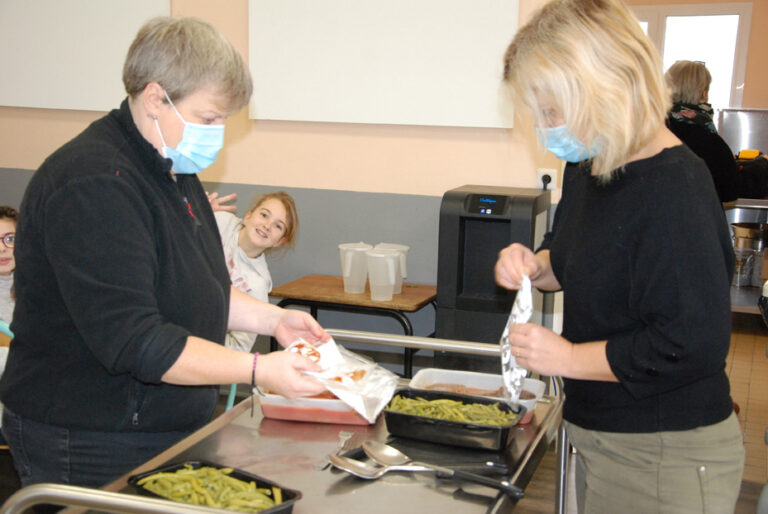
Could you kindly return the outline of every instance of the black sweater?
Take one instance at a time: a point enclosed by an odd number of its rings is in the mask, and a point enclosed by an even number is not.
[[[631,163],[607,185],[599,185],[588,169],[569,163],[564,174],[563,195],[557,209],[552,232],[545,239],[544,247],[550,249],[551,266],[564,291],[563,336],[574,343],[607,340],[607,360],[619,383],[565,379],[565,419],[587,429],[632,433],[690,429],[722,421],[733,409],[724,363],[730,343],[730,281],[733,273],[734,259],[727,222],[704,163],[683,145],[664,150],[654,157]]]
[[[197,176],[178,176],[178,183],[170,176],[170,162],[139,134],[125,100],[121,107],[89,126],[85,131],[51,155],[35,173],[23,198],[17,231],[16,306],[12,327],[15,337],[0,386],[3,404],[22,417],[59,426],[91,430],[156,432],[195,429],[209,420],[218,399],[218,387],[177,386],[161,383],[161,377],[178,358],[189,334],[220,342],[224,340],[228,316],[230,282],[216,225],[205,193]]]

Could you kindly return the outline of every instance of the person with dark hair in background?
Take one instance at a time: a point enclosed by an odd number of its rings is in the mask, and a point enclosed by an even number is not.
[[[262,356],[232,350],[223,346],[228,328],[274,336],[285,347],[300,338],[314,344],[331,338],[308,313],[284,309],[252,298],[232,286],[211,205],[196,174],[214,162],[224,142],[224,120],[247,104],[252,92],[251,74],[235,48],[211,25],[195,18],[160,18],[152,19],[140,29],[127,54],[122,76],[128,97],[116,108],[48,157],[32,177],[21,204],[16,250],[16,307],[11,328],[15,335],[0,388],[4,408],[3,429],[23,486],[46,481],[99,488],[141,464],[209,422],[219,400],[221,384],[243,383],[262,386],[288,397],[319,394],[326,388],[300,372],[320,367],[297,353],[279,351]]]
[[[8,206],[0,206],[0,341],[4,342],[0,347],[0,376],[3,372],[5,367],[9,349],[6,341],[14,336],[10,328],[15,302],[14,283],[14,272],[16,264],[14,253],[16,226],[18,221],[18,212],[15,208]],[[0,432],[0,442],[5,445],[5,439]],[[0,404],[0,417],[2,414],[2,404]]]
[[[15,237],[18,218],[18,212],[15,208],[8,206],[0,206],[0,322],[6,323],[2,327],[7,334],[6,326],[10,324],[14,308],[13,287],[14,270],[16,265],[14,254]],[[4,365],[5,359],[2,359]]]
[[[563,292],[563,334],[533,323],[510,325],[508,341],[519,365],[544,376],[563,376],[565,397],[563,417],[568,438],[574,448],[576,493],[579,513],[612,514],[623,511],[665,513],[733,512],[739,494],[745,455],[740,425],[734,411],[725,365],[730,345],[730,284],[734,269],[734,255],[728,225],[705,164],[665,126],[670,101],[659,54],[627,6],[617,0],[556,0],[545,5],[517,33],[505,55],[504,77],[514,94],[530,111],[545,148],[569,163],[565,168],[562,193],[551,231],[536,252],[517,242],[501,251],[495,268],[498,285],[519,290],[526,275],[535,288]]]
[[[718,133],[714,123],[712,106],[708,103],[708,98],[711,76],[704,63],[697,61],[680,60],[676,62],[666,71],[665,78],[671,90],[673,104],[667,120],[667,125],[672,132],[707,164],[721,202],[727,202],[742,198],[764,198],[768,193],[768,161],[763,155],[748,161],[737,161],[732,150]]]

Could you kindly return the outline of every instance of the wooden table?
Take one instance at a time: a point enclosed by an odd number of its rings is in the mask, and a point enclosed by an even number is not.
[[[436,286],[423,284],[403,283],[401,294],[394,295],[390,301],[371,301],[369,287],[366,283],[366,291],[358,295],[344,292],[342,277],[338,276],[314,274],[306,276],[274,288],[270,293],[270,297],[283,298],[277,305],[284,307],[293,305],[309,307],[311,315],[316,318],[318,309],[357,313],[390,317],[399,322],[403,328],[405,335],[413,335],[413,327],[406,313],[418,311],[428,304],[435,306]],[[414,350],[405,348],[404,353],[404,376],[408,378],[412,377],[412,363]],[[271,346],[273,351],[277,349],[277,343],[273,340]]]

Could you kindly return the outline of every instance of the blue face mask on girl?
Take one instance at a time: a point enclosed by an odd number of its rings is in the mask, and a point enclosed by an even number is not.
[[[220,150],[223,146],[225,125],[207,125],[190,123],[185,121],[169,98],[168,94],[164,91],[166,98],[173,109],[184,124],[182,139],[175,148],[168,147],[165,142],[156,117],[154,120],[163,145],[162,152],[165,157],[171,159],[173,171],[179,174],[195,174],[210,166],[216,159]]]
[[[536,131],[540,140],[546,149],[562,160],[569,162],[579,162],[596,156],[598,152],[595,148],[589,148],[580,141],[572,136],[567,130],[565,124],[560,126],[548,128],[541,128],[537,127]]]

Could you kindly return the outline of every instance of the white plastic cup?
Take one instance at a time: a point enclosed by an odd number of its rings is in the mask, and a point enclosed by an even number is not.
[[[370,244],[360,242],[358,243],[343,243],[338,245],[340,256],[344,289],[345,293],[358,294],[364,293],[368,269],[367,271],[366,251],[373,249]]]
[[[410,247],[406,245],[391,243],[379,243],[373,249],[385,249],[397,251],[399,255],[400,265],[399,267],[400,273],[398,274],[394,290],[394,294],[402,294],[402,284],[404,279],[407,278],[407,257]]]
[[[366,252],[370,289],[371,299],[375,301],[391,301],[394,293],[395,284],[399,273],[399,267],[400,261],[398,252],[394,250],[380,249],[371,249]]]

